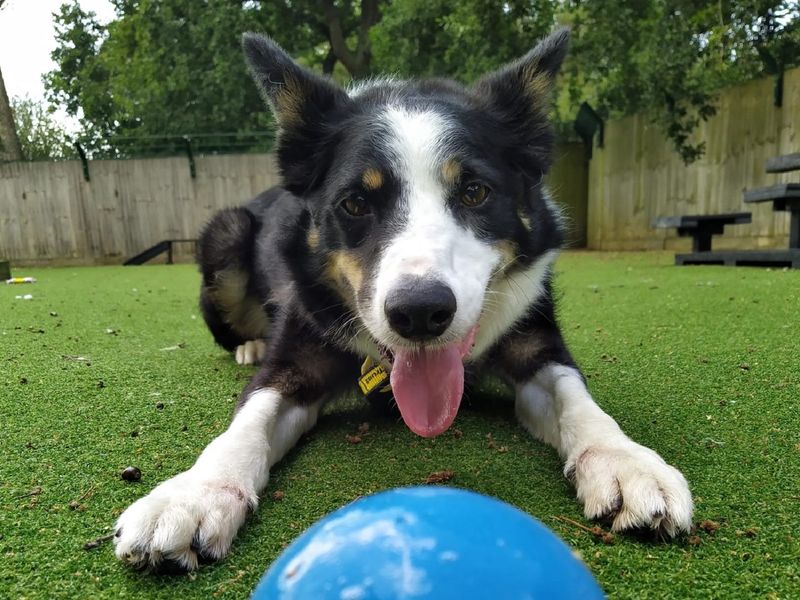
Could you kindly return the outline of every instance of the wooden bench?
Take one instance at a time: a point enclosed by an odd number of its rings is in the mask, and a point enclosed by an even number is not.
[[[173,264],[173,245],[177,243],[191,243],[196,245],[197,239],[172,239],[170,240],[164,240],[154,245],[140,253],[130,258],[123,263],[123,266],[140,265],[166,252],[167,254],[167,264]]]
[[[794,153],[771,158],[766,161],[766,172],[771,173],[779,173],[788,172],[796,170],[800,170],[800,153]]]
[[[677,228],[678,235],[682,237],[692,237],[693,241],[692,253],[711,251],[712,235],[723,234],[725,225],[751,224],[751,213],[747,212],[741,213],[735,213],[712,215],[691,215],[664,217],[656,218],[651,225],[656,228]]]
[[[709,264],[739,266],[764,266],[800,268],[800,183],[783,183],[745,191],[744,196],[744,203],[772,202],[773,211],[790,211],[789,247],[785,249],[769,250],[733,250],[711,251],[711,235],[722,233],[725,224],[732,224],[737,221],[717,223],[714,228],[710,225],[703,226],[700,220],[692,221],[693,217],[670,217],[656,220],[653,225],[664,227],[677,227],[680,235],[690,235],[694,238],[693,253],[676,255],[676,265]],[[771,158],[766,161],[765,170],[769,173],[782,173],[800,170],[800,152]],[[736,215],[748,215],[745,223],[751,222],[749,213],[736,213],[732,215],[710,215],[713,224],[713,217],[732,217]],[[688,228],[683,232],[684,220]]]
[[[749,203],[772,202],[774,211],[790,211],[789,244],[789,249],[800,249],[800,183],[783,183],[749,190],[744,193],[744,202]]]

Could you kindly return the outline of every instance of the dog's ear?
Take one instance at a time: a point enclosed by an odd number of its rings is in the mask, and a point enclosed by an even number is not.
[[[521,58],[481,78],[472,87],[478,95],[499,118],[508,124],[510,130],[523,137],[520,141],[533,153],[531,157],[544,168],[549,167],[554,139],[552,129],[548,123],[548,114],[554,81],[568,50],[570,33],[568,28],[560,28],[552,33]]]
[[[243,37],[243,49],[252,75],[260,91],[273,113],[280,128],[277,149],[280,167],[284,177],[284,187],[296,194],[301,195],[311,187],[320,175],[321,132],[333,113],[346,107],[350,100],[344,90],[332,81],[309,70],[296,63],[280,46],[267,36],[247,32]]]
[[[314,73],[295,62],[280,46],[267,36],[247,32],[243,37],[243,48],[251,73],[263,96],[272,110],[281,127],[289,128],[307,123],[322,116],[339,102],[346,100],[346,95],[340,87],[330,80]]]

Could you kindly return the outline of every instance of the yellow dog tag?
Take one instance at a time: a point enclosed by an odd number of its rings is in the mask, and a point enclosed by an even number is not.
[[[388,383],[389,379],[389,374],[385,368],[379,363],[375,362],[372,358],[367,357],[361,367],[361,375],[358,381],[359,386],[362,392],[366,397],[377,391],[386,392],[391,391],[391,387]]]

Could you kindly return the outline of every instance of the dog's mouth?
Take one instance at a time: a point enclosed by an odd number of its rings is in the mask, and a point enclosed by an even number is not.
[[[464,369],[463,360],[471,351],[478,328],[476,324],[462,339],[445,346],[423,345],[417,348],[382,347],[383,358],[391,365],[390,381],[393,394],[406,425],[416,434],[428,438],[437,436],[447,430],[454,420],[459,408],[464,388]]]

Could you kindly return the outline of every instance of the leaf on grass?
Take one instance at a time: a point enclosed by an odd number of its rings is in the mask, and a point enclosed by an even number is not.
[[[176,345],[163,348],[161,348],[161,351],[173,351],[185,348],[186,346],[185,342],[181,342]]]
[[[455,472],[450,470],[443,470],[430,473],[427,477],[425,481],[428,484],[437,484],[446,482],[451,480],[455,476]]]

